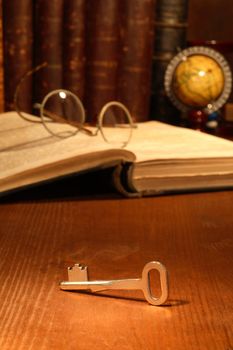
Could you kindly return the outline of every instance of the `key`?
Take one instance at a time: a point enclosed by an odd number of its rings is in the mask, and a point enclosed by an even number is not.
[[[144,294],[145,300],[152,305],[159,305],[164,304],[168,297],[168,276],[166,268],[163,264],[157,261],[153,261],[146,264],[143,269],[141,278],[124,279],[108,280],[103,280],[89,281],[87,273],[87,267],[79,264],[75,264],[72,268],[68,268],[68,281],[64,281],[60,283],[60,288],[63,290],[89,290],[92,292],[98,292],[107,290],[111,289],[118,290],[116,289],[129,290],[142,290]],[[151,288],[150,279],[150,272],[153,270],[158,270],[160,277],[160,282],[161,294],[159,297],[153,296]]]

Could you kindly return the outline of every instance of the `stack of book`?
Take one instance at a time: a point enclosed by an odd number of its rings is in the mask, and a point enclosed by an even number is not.
[[[3,34],[4,56],[5,92],[5,110],[14,110],[13,98],[16,85],[23,74],[39,64],[47,62],[47,66],[42,69],[30,80],[25,81],[20,99],[20,104],[24,111],[30,112],[34,102],[41,102],[44,96],[53,89],[64,88],[73,92],[78,95],[85,105],[89,121],[94,121],[101,107],[110,100],[117,100],[123,102],[129,109],[136,121],[143,121],[149,118],[149,110],[151,87],[151,70],[153,51],[154,13],[155,0],[60,0],[53,0],[49,1],[41,0],[30,1],[26,0],[19,0],[16,7],[14,0],[3,0]]]

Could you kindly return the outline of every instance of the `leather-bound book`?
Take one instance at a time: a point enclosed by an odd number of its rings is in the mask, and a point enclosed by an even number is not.
[[[41,102],[45,95],[52,90],[57,89],[62,87],[62,61],[63,27],[63,0],[35,0],[35,7],[35,64],[38,65],[44,62],[47,62],[47,66],[36,73],[35,77],[34,92],[36,102]]]
[[[86,76],[85,102],[87,110],[87,116],[90,121],[95,121],[98,114],[101,108],[106,102],[116,99],[116,84],[119,49],[119,0],[89,0],[88,3],[87,14],[88,18],[87,25],[87,37],[86,35],[87,47]]]
[[[4,75],[3,58],[3,33],[2,16],[2,1],[0,1],[0,112],[3,112],[4,110]]]
[[[151,89],[151,73],[153,48],[154,0],[127,0],[122,2],[121,7],[121,26],[120,30],[121,36],[121,45],[119,66],[118,87],[118,99],[124,103],[129,109],[133,117],[137,121],[142,121],[148,119],[148,117]]]
[[[18,82],[23,75],[32,68],[32,56],[33,34],[33,17],[32,0],[18,0],[17,3],[13,0],[5,0],[2,2],[3,8],[3,33],[4,37],[3,41],[4,49],[4,75],[5,87],[4,85],[5,93],[5,110],[11,110],[15,108],[13,102],[15,90]],[[19,96],[19,100],[20,108],[25,111],[30,112],[32,103],[32,82],[30,78],[22,84]]]
[[[66,0],[64,8],[64,22],[63,57],[63,87],[79,96],[82,100],[84,95],[85,77],[85,28],[86,0]]]
[[[155,34],[154,47],[153,62],[152,85],[151,114],[154,119],[175,123],[179,122],[179,113],[171,104],[165,94],[164,85],[164,76],[167,66],[170,61],[178,51],[186,46],[186,37],[188,5],[188,0],[156,0],[155,15]]]

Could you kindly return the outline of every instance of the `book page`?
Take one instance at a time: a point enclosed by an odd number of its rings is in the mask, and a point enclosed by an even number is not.
[[[138,125],[137,129],[134,130],[132,139],[127,148],[135,154],[137,163],[142,162],[167,160],[182,159],[193,159],[227,157],[233,157],[233,142],[198,131],[185,128],[177,127],[159,122],[155,121],[149,121]]]
[[[120,149],[114,149],[107,143],[103,139],[100,133],[96,136],[91,137],[80,131],[74,136],[62,139],[54,136],[51,136],[41,123],[36,123],[25,121],[15,112],[8,112],[0,115],[0,179],[22,172],[26,170],[33,169],[43,166],[48,166],[52,163],[61,162],[76,157],[77,169],[79,169],[78,165],[78,161],[82,162],[87,169],[89,168],[88,161],[90,156],[90,160],[96,159],[95,164],[104,164],[105,160],[104,155],[107,155],[107,159],[116,158],[130,161],[134,161],[134,156],[128,151]],[[37,117],[31,117],[32,120],[39,121]],[[101,152],[98,156],[95,154]]]

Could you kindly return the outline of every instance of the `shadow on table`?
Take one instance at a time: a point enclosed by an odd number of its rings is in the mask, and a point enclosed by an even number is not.
[[[103,297],[113,299],[127,300],[142,303],[149,305],[148,303],[142,295],[142,297],[138,297],[132,296],[130,292],[126,293],[126,291],[124,291],[125,293],[123,294],[118,291],[112,291],[106,292],[108,291],[102,292],[92,292],[80,290],[76,291],[72,290],[74,291],[66,291],[66,293],[77,294],[81,293],[82,294],[88,294],[86,295],[93,296],[103,298]],[[181,300],[169,299],[162,305],[160,305],[160,307],[164,307],[166,308],[183,306],[184,305],[189,304],[189,301],[185,300]]]

